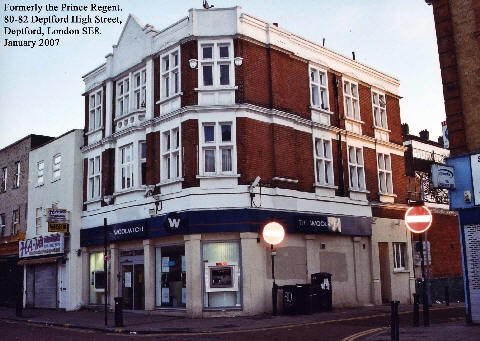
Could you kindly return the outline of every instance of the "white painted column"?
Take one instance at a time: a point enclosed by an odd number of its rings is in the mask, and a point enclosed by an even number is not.
[[[145,286],[145,310],[154,310],[155,304],[155,251],[153,246],[150,240],[143,240],[144,252],[144,270],[145,276],[144,280]]]
[[[201,234],[184,235],[185,244],[186,270],[187,305],[186,306],[188,316],[193,318],[202,317],[203,303],[202,281],[203,272],[202,270],[203,262],[201,258]]]
[[[360,251],[360,245],[361,237],[357,236],[352,237],[353,243],[353,253],[355,269],[354,275],[355,277],[355,296],[357,304],[360,303],[359,293],[359,289],[362,284],[361,281],[359,274],[362,271],[364,271],[361,266]]]
[[[112,105],[113,97],[113,81],[109,80],[111,81],[106,82],[106,103],[102,104],[106,106],[106,122],[102,122],[105,128],[105,135],[106,137],[111,136],[113,131],[112,122],[113,109]]]
[[[320,271],[320,256],[319,244],[316,239],[316,235],[306,234],[308,235],[304,235],[306,247],[307,257],[307,276],[306,283],[311,283],[311,274],[316,273]]]
[[[259,237],[259,234],[254,232],[245,232],[240,234],[242,262],[241,261],[242,269],[241,274],[243,301],[243,310],[245,314],[254,314],[263,313],[265,310],[265,292],[266,270],[266,261],[265,244],[256,242]]]
[[[146,101],[145,106],[146,104],[146,110],[145,119],[148,120],[152,119],[154,116],[154,88],[155,84],[154,83],[154,67],[153,58],[149,58],[146,62]],[[158,83],[156,86],[160,86]]]
[[[83,275],[82,280],[84,284],[82,287],[82,297],[83,305],[85,306],[89,304],[89,297],[90,283],[89,262],[89,256],[88,249],[85,247],[81,247],[82,266],[81,270]]]
[[[118,278],[119,270],[119,256],[118,245],[114,243],[110,243],[110,272],[109,295],[109,305],[111,309],[114,309],[114,298],[118,296],[118,288],[119,282]]]
[[[372,233],[370,247],[371,275],[371,295],[373,304],[378,305],[382,303],[381,290],[380,265],[379,258],[379,253],[378,240],[376,237],[376,225],[374,219],[376,220],[376,218],[372,218]]]

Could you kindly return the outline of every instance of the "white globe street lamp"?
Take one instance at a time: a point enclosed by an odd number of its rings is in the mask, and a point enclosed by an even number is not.
[[[277,254],[272,246],[280,244],[283,240],[285,236],[285,232],[284,227],[280,224],[276,222],[270,222],[265,225],[263,229],[262,235],[265,241],[271,246],[272,268],[272,277],[273,281],[272,294],[272,315],[276,316],[277,312],[277,295],[278,287],[275,282],[274,267],[274,256]]]

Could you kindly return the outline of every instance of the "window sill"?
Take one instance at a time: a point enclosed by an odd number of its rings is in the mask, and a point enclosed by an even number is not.
[[[228,91],[237,90],[238,88],[238,86],[208,86],[210,87],[206,87],[194,88],[194,91],[200,92],[204,92],[223,91]]]
[[[116,116],[114,119],[114,121],[115,123],[120,120],[124,119],[129,116],[133,114],[140,113],[145,113],[146,111],[146,109],[144,108],[140,109],[137,109],[131,110],[127,113],[123,114],[120,116]]]
[[[358,119],[352,118],[345,116],[343,118],[348,121],[355,122],[359,124],[364,124],[365,122]]]
[[[180,183],[184,181],[184,178],[176,178],[172,179],[166,179],[161,181],[158,185],[159,186],[172,185],[170,184]]]
[[[389,133],[392,131],[387,128],[382,127],[373,125],[372,128],[378,130],[383,131]]]
[[[59,178],[51,180],[51,183],[54,183],[61,180],[61,178]]]
[[[95,203],[102,201],[102,198],[100,197],[96,198],[93,198],[88,200],[83,203],[85,205],[87,205]]]
[[[328,184],[324,184],[316,182],[312,185],[317,188],[336,189],[334,190],[338,189],[338,186]]]
[[[130,193],[140,191],[145,191],[146,188],[145,185],[140,186],[142,187],[135,187],[123,189],[119,191],[114,192],[113,195],[115,197],[121,195]]]
[[[241,307],[214,307],[216,308],[203,307],[202,311],[203,310],[205,312],[210,312],[227,311],[242,311],[243,309],[243,307],[239,306]]]
[[[33,187],[38,188],[45,186],[44,185],[44,183],[40,184],[38,184]]]
[[[312,110],[320,112],[331,115],[334,114],[333,112],[328,109],[330,108],[324,108],[317,106],[310,105],[312,106],[308,107]]]
[[[178,92],[180,93],[177,93],[169,97],[161,99],[154,104],[160,104],[160,105],[164,103],[174,99],[183,95],[183,92]]]
[[[348,187],[350,188],[348,189],[350,192],[361,193],[369,194],[371,192],[365,189],[360,189]]]
[[[397,196],[396,194],[390,193],[379,192],[379,195],[383,196],[396,198]]]
[[[238,174],[225,174],[219,173],[221,174],[214,173],[216,174],[207,174],[197,175],[196,178],[199,179],[203,179],[220,178],[238,178],[242,175]]]
[[[103,129],[103,125],[99,127],[92,130],[90,130],[84,134],[87,136],[88,136],[102,130]]]
[[[404,269],[394,269],[393,272],[394,274],[409,273],[410,273],[410,270]]]

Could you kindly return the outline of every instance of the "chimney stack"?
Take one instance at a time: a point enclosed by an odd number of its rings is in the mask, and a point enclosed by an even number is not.
[[[419,132],[419,134],[420,138],[427,141],[429,140],[429,131],[426,129],[425,129]]]

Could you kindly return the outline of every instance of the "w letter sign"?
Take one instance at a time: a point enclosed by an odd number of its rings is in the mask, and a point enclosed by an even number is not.
[[[405,215],[405,222],[408,229],[413,233],[422,233],[428,230],[432,223],[432,215],[430,211],[427,207],[423,206],[413,206],[408,209]]]

